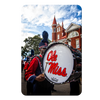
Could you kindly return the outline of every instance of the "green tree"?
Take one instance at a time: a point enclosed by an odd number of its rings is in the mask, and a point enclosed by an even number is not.
[[[38,50],[39,43],[40,43],[42,39],[39,34],[37,35],[36,35],[33,37],[29,37],[24,40],[25,44],[25,46],[23,47],[21,47],[21,55],[23,56],[27,56],[27,53],[31,51],[32,48],[34,51],[35,56],[37,54],[39,54],[39,48]],[[50,44],[50,42],[52,41],[48,40]]]

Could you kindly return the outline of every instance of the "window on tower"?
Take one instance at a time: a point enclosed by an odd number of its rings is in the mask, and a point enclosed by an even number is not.
[[[56,28],[54,28],[54,32],[56,32]]]

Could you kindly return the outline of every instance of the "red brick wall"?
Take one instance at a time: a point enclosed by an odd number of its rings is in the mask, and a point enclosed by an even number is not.
[[[52,43],[54,41],[56,42],[56,32],[55,33],[52,31]],[[56,26],[52,26],[52,30],[57,27]],[[58,31],[56,30],[56,31]]]
[[[59,25],[56,29],[57,35],[56,33],[56,38],[58,42],[58,33],[59,35],[59,39],[63,38],[62,37],[62,34],[63,30],[61,26]],[[57,32],[57,28],[60,27],[60,31]]]
[[[81,50],[82,44],[81,33],[82,35],[81,29],[81,28],[77,30],[74,31],[77,31],[79,34],[79,36],[71,38],[71,46],[74,48],[76,48],[76,39],[79,39],[79,46],[78,50]],[[67,33],[69,36],[70,33],[71,32]]]
[[[74,48],[76,48],[76,39],[79,39],[79,47],[81,47],[77,49],[81,50],[82,46],[82,37],[81,39],[82,29],[80,28],[76,30],[74,31],[77,31],[79,34],[79,36],[71,38],[71,46]],[[59,39],[61,39],[63,30],[62,31],[62,27],[59,25],[58,27],[54,26],[52,26],[52,30],[54,28],[56,28],[56,32],[54,32],[56,33],[52,32],[52,42],[55,40],[56,43],[58,40],[58,36],[57,36],[59,33]],[[57,33],[57,28],[60,27],[60,31],[58,32]],[[70,33],[71,32],[69,32],[64,34],[66,34],[67,37]]]
[[[55,39],[56,41],[56,33],[52,33],[52,42],[55,41],[56,43]]]

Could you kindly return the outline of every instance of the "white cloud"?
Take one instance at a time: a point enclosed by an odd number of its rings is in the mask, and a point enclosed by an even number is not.
[[[69,19],[66,19],[66,21],[65,19],[63,23],[64,25],[65,30],[69,25],[70,24],[70,20]]]
[[[83,11],[78,11],[78,17],[82,12]]]
[[[40,35],[42,38],[41,33],[41,32],[37,30],[35,26],[29,26],[31,25],[27,26],[31,28],[24,28],[28,25],[26,24],[21,24],[21,46],[24,46],[25,44],[23,41],[26,39],[24,38],[33,37],[37,34],[35,34],[36,31],[39,35],[40,33]],[[27,33],[30,31],[35,32],[33,33]],[[24,33],[22,32],[24,29],[25,32]]]
[[[62,18],[66,16],[70,16],[71,13],[76,13],[76,11],[78,14],[78,17],[81,13],[81,11],[78,11],[78,12],[77,11],[77,7],[74,5],[75,6],[70,6],[70,7],[66,5],[66,6],[60,5],[62,6],[58,5],[36,5],[38,6],[34,5],[31,5],[23,7],[22,12],[23,18],[27,18],[28,21],[30,22],[30,20],[33,24],[40,25],[44,25],[42,24],[49,26],[50,28],[55,14],[56,20],[59,20],[57,19]],[[67,12],[67,9],[65,10],[66,7],[68,7],[69,10]],[[62,8],[62,9],[59,8],[63,7]],[[77,20],[75,19],[74,19],[75,21]]]
[[[58,23],[62,23],[62,21],[63,21],[65,30],[71,22],[73,22],[77,24],[81,24],[81,19],[79,19],[75,18],[75,14],[78,13],[78,17],[81,13],[81,11],[78,11],[76,6],[59,5],[58,5],[30,5],[26,6],[23,6],[22,11],[22,19],[26,19],[26,23],[22,23],[23,25],[22,31],[23,30],[27,32],[25,33],[23,33],[27,35],[27,36],[29,35],[30,37],[31,33],[27,34],[29,33],[27,33],[28,31],[33,32],[40,34],[41,34],[40,30],[38,30],[37,26],[43,26],[41,25],[48,26],[51,30],[51,26],[53,21],[54,15],[55,15],[57,22]],[[73,13],[75,13],[74,15],[70,15]],[[63,19],[61,18],[67,18],[63,20],[61,20]],[[32,24],[29,24],[30,23]]]
[[[29,23],[31,24],[26,23],[22,23],[21,26],[21,30],[25,32],[25,33],[30,32],[32,32],[33,34],[36,33],[41,34],[41,32],[37,30],[37,26],[33,24],[34,22]],[[33,32],[34,32],[35,33],[33,33]]]
[[[69,25],[71,23],[81,24],[80,25],[82,24],[82,20],[81,19],[77,19],[77,18],[72,17],[69,19],[64,20],[63,24],[64,22],[64,28],[66,29]]]
[[[65,15],[65,11],[64,13],[63,9],[59,11],[57,10],[62,6],[56,6],[58,5],[53,6],[53,5],[46,6],[40,5],[36,5],[38,6],[29,6],[23,7],[23,11],[22,9],[23,14],[22,12],[23,18],[27,18],[28,21],[30,22],[30,21],[34,24],[35,23],[37,25],[44,25],[42,24],[49,26],[50,28],[55,14],[56,18],[56,19],[61,18]]]

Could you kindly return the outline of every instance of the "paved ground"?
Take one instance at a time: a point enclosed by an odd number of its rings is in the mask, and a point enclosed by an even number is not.
[[[54,88],[56,91],[57,89],[57,92],[53,92],[52,95],[52,99],[70,99],[70,83],[66,83],[66,84],[59,85],[55,85]],[[84,95],[85,91],[85,84],[84,87],[84,91],[82,91],[82,85],[80,83],[79,88],[79,96],[81,99]]]
[[[70,95],[70,84],[68,83],[64,84],[58,85],[54,85],[54,89],[58,91],[55,92],[52,92],[52,95]],[[27,86],[26,88],[27,84],[24,80],[24,71],[21,75],[21,90],[24,95],[28,94],[27,93]],[[81,89],[81,85],[80,84],[80,89]],[[80,91],[81,91],[81,90],[80,90]]]
[[[55,92],[52,92],[52,95],[70,95],[70,84],[68,83],[60,85],[54,85],[54,89],[58,91]]]
[[[22,94],[27,95],[27,83],[24,79],[24,70],[22,74],[21,72],[21,90]]]

